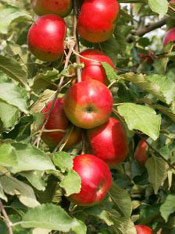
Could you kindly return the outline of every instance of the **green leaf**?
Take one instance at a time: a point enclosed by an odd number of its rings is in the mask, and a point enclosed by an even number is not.
[[[0,73],[0,100],[2,100],[7,103],[13,106],[18,108],[20,110],[25,113],[28,113],[27,106],[27,93],[25,89],[21,87],[19,87],[14,83],[6,78],[7,77]]]
[[[170,215],[171,214],[175,212],[175,194],[172,194],[168,195],[165,201],[161,206],[160,209],[161,215],[164,219],[167,222]]]
[[[28,228],[41,228],[45,229],[56,230],[64,232],[67,232],[71,230],[71,229],[76,230],[77,230],[80,224],[77,220],[72,218],[66,213],[64,209],[59,206],[58,206],[51,204],[45,204],[41,205],[36,207],[37,208],[29,209],[28,211],[23,217],[22,222],[22,226]],[[79,232],[75,232],[77,233],[84,234],[87,232],[83,231],[81,233]]]
[[[130,81],[137,85],[140,88],[152,94],[160,100],[165,103],[170,104],[175,98],[175,85],[171,79],[165,76],[156,74],[147,76],[142,74],[135,74],[131,72],[123,74],[120,77],[128,81]]]
[[[145,166],[146,166],[148,173],[149,178],[148,176],[149,181],[152,185],[154,189],[156,195],[160,187],[164,182],[167,176],[168,169],[168,165],[167,164],[163,159],[159,157],[154,156],[150,158],[147,161]]]
[[[117,184],[113,183],[109,192],[111,198],[115,204],[122,215],[126,217],[130,217],[132,210],[132,206],[131,199],[127,191],[123,189],[120,188]]]
[[[39,228],[37,228],[33,230],[32,234],[48,234],[52,231],[51,230]]]
[[[129,129],[132,130],[134,129],[142,131],[144,133],[149,136],[154,140],[156,140],[159,136],[161,120],[161,116],[156,114],[156,112],[152,109],[149,107],[132,103],[123,103],[125,104],[121,104],[118,108],[119,113],[123,116],[127,124]]]
[[[111,210],[109,213],[110,217],[114,224],[112,227],[116,234],[137,234],[134,224],[129,217],[122,217],[118,216],[118,215],[115,210]]]
[[[54,164],[61,170],[61,172],[65,173],[63,172],[68,171],[72,169],[73,167],[73,159],[69,153],[65,152],[61,151],[63,152],[58,152],[53,155],[53,160]]]
[[[8,200],[5,194],[4,193],[1,183],[0,186],[0,199],[5,200],[7,203]]]
[[[50,170],[54,170],[55,168],[51,160],[47,154],[29,144],[16,143],[12,144],[15,149],[15,152],[17,156],[17,164],[14,168],[13,166],[12,172],[15,173],[23,171],[40,170],[38,171]]]
[[[79,175],[73,170],[70,170],[66,176],[65,175],[62,181],[61,180],[60,187],[62,187],[66,192],[66,196],[70,196],[70,195],[75,193],[79,193],[81,189],[81,179]]]
[[[14,22],[22,22],[31,20],[31,18],[25,11],[21,9],[7,4],[3,4],[1,8],[0,9],[0,33],[6,34],[11,23]]]
[[[17,179],[13,177],[4,175],[5,176],[0,176],[0,183],[2,187],[5,192],[6,193],[12,196],[17,195],[17,196],[21,202],[22,203],[27,206],[30,207],[34,207],[38,205],[39,205],[39,203],[36,199],[33,189],[28,185]]]
[[[166,0],[148,0],[148,4],[153,12],[154,12],[158,14],[159,14],[160,17],[162,17],[167,13],[168,9],[168,1]]]
[[[116,73],[114,69],[115,68],[110,67],[112,66],[108,64],[109,63],[103,62],[102,65],[105,70],[107,77],[111,84],[114,80],[115,81],[119,79],[119,78]]]
[[[21,175],[27,179],[32,185],[34,187],[38,190],[43,191],[45,190],[46,183],[45,185],[44,179],[43,181],[42,178],[43,172],[42,171],[31,171],[27,172],[23,172],[19,174]]]
[[[3,127],[4,129],[8,129],[14,126],[17,122],[20,116],[20,112],[19,112],[18,108],[8,104],[3,101],[0,100],[0,118],[3,124]]]
[[[27,69],[24,65],[22,66],[18,61],[13,58],[10,58],[6,56],[0,55],[0,70],[2,71],[10,77],[15,80],[22,84],[29,92],[30,88],[27,83],[27,78],[28,76]]]
[[[6,167],[11,167],[11,168],[17,165],[17,158],[14,147],[13,147],[9,144],[1,144],[0,147],[0,165]]]

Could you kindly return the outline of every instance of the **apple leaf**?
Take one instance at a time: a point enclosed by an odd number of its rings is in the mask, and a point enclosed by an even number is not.
[[[167,222],[170,215],[171,214],[175,212],[175,195],[173,194],[171,194],[167,196],[165,202],[161,205],[160,209],[161,215],[164,219]]]
[[[110,67],[112,66],[108,64],[109,63],[103,62],[102,65],[105,70],[107,77],[111,84],[113,81],[119,80],[119,75],[118,77],[115,71],[114,68]]]
[[[117,207],[119,211],[123,216],[130,217],[132,210],[132,206],[131,199],[127,191],[123,189],[120,188],[117,184],[113,183],[109,192],[111,198]]]
[[[75,193],[79,193],[81,189],[81,179],[79,175],[73,170],[70,170],[67,175],[65,175],[60,184],[60,188],[61,186],[66,192],[66,196],[70,196],[70,195]]]
[[[72,169],[73,167],[73,159],[69,153],[61,151],[62,152],[56,152],[53,156],[53,160],[54,164],[61,170],[61,172],[65,173],[64,172]]]
[[[170,104],[175,100],[175,85],[173,81],[169,78],[165,76],[159,74],[155,74],[147,76],[143,74],[137,74],[130,72],[128,73],[122,74],[120,77],[128,81],[130,81],[132,82],[140,88],[151,93],[152,94],[160,100],[165,103]]]
[[[149,136],[154,140],[156,140],[159,136],[161,120],[161,116],[156,114],[156,112],[152,109],[149,107],[132,103],[123,103],[118,107],[118,111],[121,116],[123,116],[126,122],[129,129],[130,130],[134,130],[134,129],[142,131],[144,133]]]
[[[17,165],[13,167],[11,171],[14,173],[25,171],[38,170],[38,171],[51,170],[55,170],[55,168],[49,156],[40,150],[29,144],[18,143],[14,143],[11,145],[15,148],[15,152],[17,156]]]
[[[40,228],[54,230],[65,232],[70,232],[68,231],[73,230],[78,234],[85,234],[86,232],[86,228],[83,222],[81,222],[78,220],[74,218],[72,218],[66,213],[64,209],[57,205],[49,204],[44,204],[31,209],[29,209],[27,213],[23,215],[22,221],[21,223],[23,227],[30,228]]]
[[[25,89],[16,85],[16,84],[11,81],[12,80],[7,79],[6,75],[0,72],[0,100],[1,100],[13,106],[18,108],[20,110],[25,113],[28,113],[27,107],[28,109],[27,102],[27,93]]]
[[[20,175],[26,178],[30,183],[30,184],[38,190],[40,191],[44,191],[45,189],[46,184],[45,183],[43,179],[42,181],[42,177],[43,173],[42,171],[26,171],[28,172],[24,172],[20,173]]]
[[[38,201],[37,201],[33,190],[32,187],[31,187],[23,182],[13,177],[4,175],[5,176],[0,176],[0,183],[5,193],[6,193],[12,196],[16,195],[23,204],[29,207],[34,207],[40,204],[39,203]]]
[[[0,33],[6,34],[11,23],[14,22],[22,22],[32,20],[30,15],[29,15],[23,10],[17,7],[3,3],[2,7],[0,9]]]
[[[168,1],[166,0],[148,0],[148,4],[153,12],[154,12],[158,14],[159,14],[160,18],[164,16],[167,12],[168,10]]]
[[[33,230],[32,233],[33,234],[48,234],[52,231],[51,230],[39,228],[37,228]]]
[[[1,183],[0,186],[0,199],[5,200],[7,203],[8,200],[5,194],[4,193]]]
[[[16,60],[14,58],[1,55],[0,56],[0,70],[6,74],[11,78],[17,81],[21,84],[22,84],[29,92],[30,88],[27,83],[27,78],[28,76],[27,69],[23,64],[23,66]]]
[[[3,124],[3,129],[7,130],[8,129],[14,126],[17,122],[20,116],[20,113],[17,107],[10,105],[1,100],[0,101],[0,118]]]
[[[0,147],[0,165],[6,167],[11,167],[11,168],[17,165],[17,158],[14,147],[13,147],[9,144],[1,144]]]
[[[164,182],[167,177],[168,170],[168,166],[166,162],[161,158],[159,157],[154,156],[150,158],[147,161],[145,166],[146,166],[148,173],[148,177],[149,181],[152,185],[154,189],[156,195],[160,187]]]

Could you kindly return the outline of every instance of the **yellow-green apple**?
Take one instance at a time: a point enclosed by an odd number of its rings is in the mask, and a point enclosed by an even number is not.
[[[135,226],[137,233],[138,234],[153,234],[153,232],[151,228],[145,225],[135,225]]]
[[[102,51],[91,49],[86,49],[80,53],[81,57],[80,58],[81,63],[84,63],[84,67],[82,70],[82,80],[92,79],[92,78],[100,81],[106,84],[107,84],[107,76],[105,71],[101,63],[102,62],[106,62],[114,68],[114,66],[110,58],[101,52]],[[88,60],[91,59],[93,60]],[[91,61],[94,60],[96,61]],[[83,58],[84,57],[86,58]]]
[[[63,19],[55,15],[46,15],[38,18],[36,22],[30,27],[28,34],[28,45],[29,49],[37,58],[41,60],[50,62],[58,59],[62,56],[64,49],[64,41],[66,34],[67,27]]]
[[[70,12],[72,8],[72,0],[31,0],[31,4],[32,8],[36,14],[40,16],[43,15],[52,14],[59,15],[57,16],[63,17],[67,16]]]
[[[102,124],[109,120],[108,119],[112,110],[113,101],[111,92],[109,90],[104,84],[99,81],[93,79],[89,79],[89,80],[76,83],[71,87],[69,89],[65,95],[64,98],[64,110],[67,116],[72,123],[78,127],[88,129],[93,128]]]
[[[90,42],[97,43],[105,41],[110,38],[112,33],[113,33],[115,26],[115,22],[117,18],[119,11],[119,5],[117,1],[115,0],[85,0],[81,8],[80,14],[78,18],[78,32],[82,38]]]
[[[121,162],[127,157],[128,153],[128,144],[125,129],[121,121],[112,117],[110,117],[108,122],[101,126],[91,129],[88,130],[88,136],[92,150],[94,155],[100,158],[104,161],[111,167],[112,167]]]
[[[71,201],[81,206],[91,206],[96,204],[103,200],[111,186],[112,180],[111,174],[109,169],[105,162],[98,158],[93,155],[88,154],[84,154],[74,158],[73,165],[73,169],[77,172],[81,179],[81,188],[80,192],[76,194],[72,194],[69,198]]]
[[[43,141],[47,144],[48,144],[50,148],[52,148],[56,147],[63,137],[68,127],[69,122],[64,112],[63,105],[63,98],[57,98],[57,99],[54,104],[53,108],[49,116],[49,112],[52,106],[53,100],[52,100],[43,108],[42,112],[44,115],[44,119],[47,119],[48,117],[48,120],[45,127],[46,130],[50,130],[49,132],[43,132],[42,137]],[[74,128],[68,139],[67,144],[66,142],[65,148],[69,148],[78,143],[81,139],[81,131],[79,128],[75,127]],[[51,130],[54,130],[53,133]],[[54,131],[57,130],[59,131]]]
[[[146,142],[144,141],[146,140],[141,139],[143,140],[140,140],[138,144],[134,153],[134,157],[139,163],[144,164],[145,164],[148,158],[147,152],[148,150],[148,146]]]

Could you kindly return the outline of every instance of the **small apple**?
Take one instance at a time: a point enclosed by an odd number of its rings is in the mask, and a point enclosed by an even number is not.
[[[145,225],[135,225],[135,226],[137,233],[138,234],[153,234],[153,232],[150,227],[149,227]]]
[[[140,140],[138,144],[134,153],[134,158],[140,163],[144,165],[146,162],[148,158],[147,152],[148,148],[148,146],[146,142],[144,141],[146,140],[141,139],[143,140]]]
[[[59,129],[63,131],[43,132],[42,136],[42,140],[52,148],[56,147],[63,137],[65,133],[64,131],[66,131],[68,127],[69,122],[64,112],[63,105],[63,98],[57,98],[57,99],[50,114],[50,115],[45,127],[46,130],[53,130]],[[65,146],[65,148],[69,148],[74,145],[78,143],[81,139],[81,131],[79,128],[75,127],[74,128]],[[44,119],[48,118],[48,114],[52,106],[53,100],[52,100],[43,108],[42,112],[44,115]]]
[[[72,194],[69,198],[71,201],[81,206],[91,206],[96,204],[103,200],[111,186],[112,182],[112,177],[109,169],[105,162],[98,158],[93,155],[88,154],[84,154],[74,158],[73,165],[73,169],[77,172],[81,179],[81,189],[80,193],[74,194]]]
[[[38,18],[36,22],[30,27],[28,34],[28,45],[29,49],[38,59],[49,62],[54,61],[58,59],[62,56],[64,49],[64,41],[66,34],[66,25],[63,19],[55,15],[45,15],[47,16],[42,16]]]
[[[105,62],[115,69],[115,68],[110,58],[101,52],[102,51],[92,49],[88,49],[81,52],[80,55],[87,58],[87,59],[80,57],[80,62],[83,63],[84,63],[84,67],[82,70],[82,80],[93,79],[95,79],[100,81],[103,83],[107,84],[107,77],[104,69],[100,62]],[[88,59],[92,59],[97,61],[98,62],[88,60]]]
[[[65,95],[64,100],[64,110],[66,114],[69,119],[74,125],[79,127],[82,128],[88,129],[96,127],[108,121],[109,116],[112,110],[113,101],[111,92],[109,90],[104,84],[98,81],[93,79],[89,79],[89,80],[76,83],[71,87],[70,88]]]
[[[163,46],[165,46],[170,42],[175,41],[175,28],[173,28],[169,30],[166,34],[163,41]]]
[[[88,130],[88,136],[92,150],[94,155],[100,158],[104,161],[111,167],[116,165],[123,161],[127,156],[128,154],[128,144],[125,129],[121,121],[112,117],[110,117],[108,122],[101,126]]]
[[[31,4],[32,8],[36,14],[40,16],[43,15],[52,14],[59,15],[57,16],[63,17],[67,16],[70,12],[72,8],[72,0],[31,0]]]
[[[110,38],[114,30],[115,26],[115,22],[119,12],[119,5],[117,1],[115,0],[85,0],[81,8],[80,14],[78,18],[78,32],[82,38],[88,41],[93,43],[97,43],[105,41]]]

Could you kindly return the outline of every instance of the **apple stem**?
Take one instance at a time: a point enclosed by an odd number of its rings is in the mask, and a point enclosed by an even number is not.
[[[3,206],[1,199],[0,202],[0,211],[2,214],[6,223],[7,227],[9,231],[9,234],[13,234],[12,225],[12,223],[9,218],[4,207],[4,204]]]
[[[78,54],[79,52],[79,40],[77,30],[77,20],[78,12],[78,8],[76,0],[74,0],[73,3],[73,36],[75,40],[75,50]],[[81,82],[81,69],[78,65],[77,70],[77,81],[80,82]],[[79,66],[80,62],[80,58],[76,53],[76,62]]]

